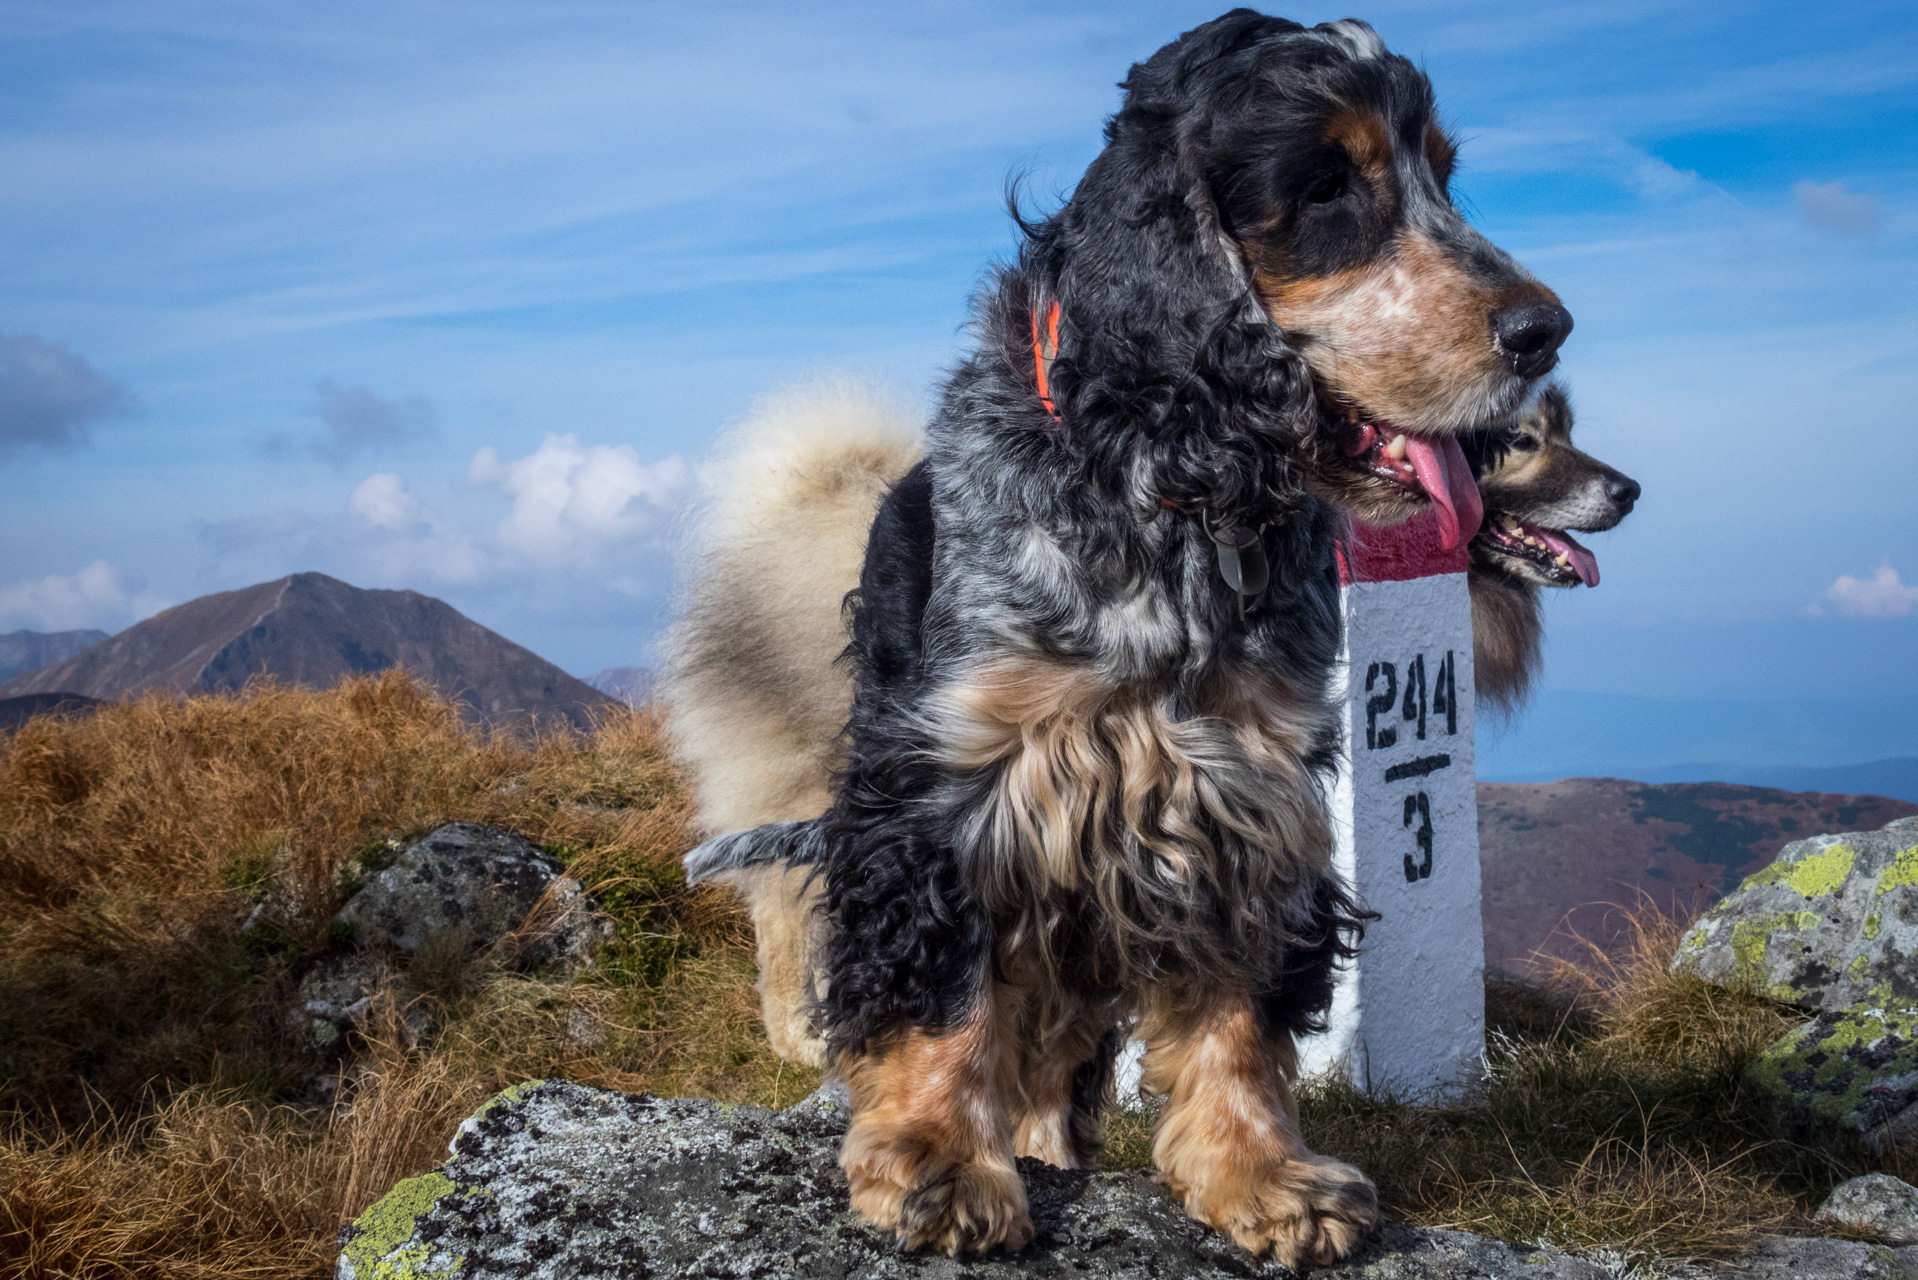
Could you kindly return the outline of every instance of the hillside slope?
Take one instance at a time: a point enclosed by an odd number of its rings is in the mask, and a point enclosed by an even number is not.
[[[91,629],[52,632],[39,632],[23,630],[0,634],[0,681],[8,680],[46,665],[62,661],[108,638],[110,633]]]
[[[1578,954],[1570,933],[1598,942],[1612,941],[1624,922],[1617,905],[1631,905],[1646,897],[1660,910],[1687,918],[1774,859],[1784,844],[1813,834],[1875,829],[1898,817],[1918,812],[1918,804],[1886,797],[1799,792],[1717,783],[1647,784],[1608,778],[1575,778],[1545,783],[1479,783],[1478,790],[1486,963],[1523,972],[1526,957],[1539,948],[1564,957]]]
[[[319,573],[301,573],[243,589],[202,597],[165,611],[65,661],[27,673],[0,686],[0,697],[62,692],[111,701],[153,691],[193,694],[234,691],[261,675],[308,688],[328,688],[341,677],[403,667],[489,722],[556,717],[581,728],[615,702],[542,658],[469,619],[442,601],[412,591],[364,590]]]

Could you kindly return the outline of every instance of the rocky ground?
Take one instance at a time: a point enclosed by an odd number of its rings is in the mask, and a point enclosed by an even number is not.
[[[341,1233],[340,1280],[411,1280],[415,1277],[780,1277],[813,1278],[916,1276],[1286,1277],[1292,1274],[1191,1220],[1146,1172],[1077,1173],[1021,1160],[1037,1235],[1018,1255],[963,1260],[904,1253],[852,1213],[836,1157],[847,1109],[830,1088],[785,1111],[620,1093],[557,1080],[528,1082],[500,1095],[460,1127],[442,1168],[402,1182]],[[1751,1078],[1810,1123],[1850,1127],[1871,1139],[1900,1136],[1918,1126],[1918,818],[1900,819],[1875,832],[1799,840],[1696,923],[1672,963],[1713,982],[1760,990],[1813,1014],[1754,1065]],[[1731,1262],[1630,1262],[1404,1224],[1385,1224],[1353,1260],[1313,1274],[1340,1280],[1628,1280],[1728,1274],[1771,1280],[1918,1277],[1918,1187],[1874,1173],[1838,1186],[1818,1216],[1835,1232],[1877,1239],[1772,1238]],[[556,869],[520,838],[480,827],[447,826],[408,850],[345,910],[362,941],[417,948],[415,922],[466,930],[503,911],[482,933],[508,929],[535,902],[552,900]],[[537,931],[554,953],[579,952],[591,912],[563,894],[557,929]]]
[[[1290,1277],[1284,1267],[1254,1258],[1190,1218],[1146,1173],[1073,1173],[1021,1160],[1038,1235],[1014,1257],[962,1260],[897,1252],[890,1239],[853,1216],[835,1155],[846,1117],[843,1103],[822,1092],[782,1113],[689,1099],[664,1100],[548,1081],[528,1083],[500,1095],[460,1127],[443,1168],[402,1183],[343,1232],[339,1280],[637,1277],[838,1279],[845,1277],[1107,1277],[1118,1280]],[[1918,1250],[1829,1239],[1772,1239],[1728,1268],[1632,1269],[1623,1260],[1499,1242],[1463,1232],[1387,1224],[1356,1258],[1312,1274],[1325,1280],[1597,1280],[1728,1273],[1763,1280],[1918,1280]],[[1874,1230],[1904,1203],[1881,1188],[1866,1188],[1844,1200],[1845,1224]]]

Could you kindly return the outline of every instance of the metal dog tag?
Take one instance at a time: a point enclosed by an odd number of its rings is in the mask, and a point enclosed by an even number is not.
[[[1269,572],[1261,536],[1240,547],[1229,547],[1223,544],[1219,545],[1220,570],[1228,585],[1245,596],[1256,596],[1262,593],[1268,583]]]
[[[1242,543],[1233,540],[1240,532],[1236,526],[1229,525],[1214,530],[1209,514],[1204,514],[1202,528],[1215,545],[1220,576],[1237,595],[1240,617],[1244,618],[1247,599],[1261,594],[1268,584],[1269,571],[1263,545],[1264,525]]]

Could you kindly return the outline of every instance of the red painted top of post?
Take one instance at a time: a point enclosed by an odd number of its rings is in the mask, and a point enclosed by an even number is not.
[[[1401,581],[1467,571],[1470,557],[1464,542],[1448,551],[1440,545],[1437,513],[1430,510],[1394,526],[1376,526],[1354,521],[1338,548],[1341,583]]]

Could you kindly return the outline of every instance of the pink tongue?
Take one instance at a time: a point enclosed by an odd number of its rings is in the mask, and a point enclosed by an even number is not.
[[[1436,445],[1423,437],[1407,434],[1406,439],[1406,456],[1412,463],[1416,477],[1437,510],[1442,547],[1451,549],[1475,535],[1483,520],[1482,501],[1469,466],[1455,437],[1448,434],[1438,437]]]
[[[1554,552],[1566,555],[1582,583],[1590,588],[1599,585],[1600,576],[1595,556],[1567,534],[1541,528],[1525,521],[1524,526],[1527,531],[1547,544]]]

